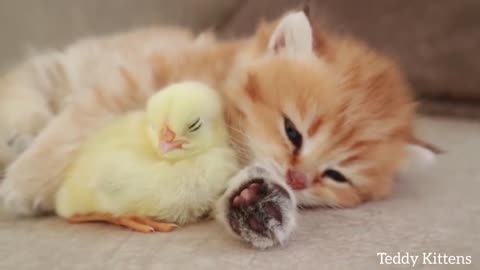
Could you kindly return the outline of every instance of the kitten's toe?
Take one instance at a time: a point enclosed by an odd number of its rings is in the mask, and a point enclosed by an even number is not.
[[[20,194],[14,191],[9,191],[4,189],[0,189],[0,197],[2,201],[3,206],[7,211],[18,214],[19,215],[29,215],[33,214],[32,204]]]
[[[271,178],[273,176],[262,174],[254,176],[250,174],[250,178],[240,185],[235,189],[230,189],[225,195],[227,205],[224,211],[225,218],[225,222],[235,234],[258,248],[268,248],[278,244],[282,244],[287,240],[295,225],[295,212],[296,214],[295,200],[292,194],[285,185],[280,184],[280,182]]]
[[[22,185],[17,185],[7,176],[1,184],[0,187],[0,199],[1,203],[6,210],[17,215],[25,216],[29,216],[48,213],[53,209],[53,203],[52,199],[53,195],[50,195],[39,192],[33,192],[33,187],[26,186],[22,188]]]

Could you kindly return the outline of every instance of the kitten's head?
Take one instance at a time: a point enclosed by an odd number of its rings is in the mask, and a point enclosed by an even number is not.
[[[234,135],[242,132],[246,147],[243,152],[248,151],[251,159],[272,161],[285,176],[285,180],[294,190],[300,203],[304,205],[326,205],[340,207],[354,206],[366,200],[383,197],[390,191],[393,177],[403,162],[409,141],[412,137],[412,125],[414,113],[414,104],[403,78],[393,63],[359,43],[350,39],[327,34],[314,30],[308,17],[302,12],[295,12],[286,15],[278,22],[260,27],[251,48],[256,57],[245,61],[239,76],[230,86],[232,117],[237,117]]]

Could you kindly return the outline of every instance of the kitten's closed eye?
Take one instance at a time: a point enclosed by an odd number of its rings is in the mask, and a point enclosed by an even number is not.
[[[303,142],[303,138],[299,131],[298,131],[293,123],[289,118],[285,117],[284,118],[284,128],[287,136],[290,141],[294,146],[295,148],[294,152],[298,152],[299,150],[302,146]]]
[[[342,174],[336,170],[330,169],[328,169],[324,171],[323,176],[326,177],[327,177],[337,182],[343,183],[348,182],[349,182],[347,178]]]

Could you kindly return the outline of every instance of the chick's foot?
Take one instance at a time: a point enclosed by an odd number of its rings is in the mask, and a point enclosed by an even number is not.
[[[103,222],[121,226],[125,227],[134,231],[146,233],[156,232],[170,232],[177,228],[177,224],[160,222],[154,220],[150,218],[142,217],[119,217],[108,214],[96,214],[76,215],[68,219],[69,222],[74,223],[99,222]]]

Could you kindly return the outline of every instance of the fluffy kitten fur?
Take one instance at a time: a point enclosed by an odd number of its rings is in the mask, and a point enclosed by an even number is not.
[[[154,90],[180,80],[202,80],[220,91],[225,99],[232,140],[242,161],[266,160],[281,173],[281,187],[287,189],[285,176],[288,169],[301,170],[307,177],[307,188],[293,191],[300,205],[317,206],[352,207],[369,200],[381,198],[389,194],[394,176],[405,157],[407,146],[413,137],[412,132],[414,105],[405,80],[392,61],[355,40],[321,30],[311,23],[302,11],[284,15],[279,21],[261,24],[253,37],[232,41],[218,41],[209,33],[195,36],[182,29],[149,29],[79,42],[62,52],[54,52],[34,58],[7,74],[0,82],[0,161],[9,163],[35,138],[27,149],[8,167],[1,189],[5,206],[18,214],[31,214],[52,210],[54,194],[61,179],[62,172],[77,147],[88,134],[114,117],[129,110],[141,108]],[[288,117],[303,136],[303,146],[296,150],[285,134],[283,117]],[[326,169],[335,169],[347,178],[347,182],[337,182],[325,175]],[[238,190],[242,181],[233,181],[228,190],[234,195]],[[286,225],[283,238],[287,238],[294,225],[292,221]],[[222,199],[224,212],[229,212],[231,199]],[[284,216],[292,217],[294,210],[281,211]],[[266,247],[272,243],[256,245]],[[221,213],[224,220],[228,213]]]

